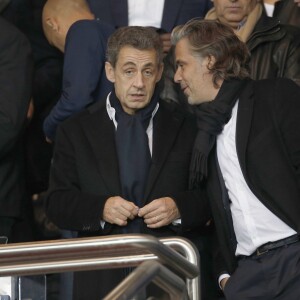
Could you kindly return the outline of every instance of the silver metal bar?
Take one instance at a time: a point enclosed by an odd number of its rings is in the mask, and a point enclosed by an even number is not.
[[[194,265],[198,266],[198,268],[199,272],[201,267],[200,262],[199,252],[197,249],[191,242],[186,239],[182,238],[173,237],[171,238],[161,238],[160,240],[163,244],[168,246],[177,251],[183,254],[186,259]],[[189,293],[190,299],[200,299],[201,292],[200,273],[199,275],[191,279],[190,278],[186,278],[186,283],[187,289]],[[195,295],[198,295],[199,298],[195,298]]]
[[[190,279],[196,278],[199,274],[199,268],[196,262],[197,258],[190,253],[194,252],[188,249],[186,239],[178,238],[174,238],[162,239],[163,243],[152,236],[137,234],[130,235],[117,235],[111,236],[60,240],[29,243],[9,244],[0,246],[0,276],[45,274],[72,271],[98,269],[123,268],[124,267],[136,266],[146,260],[158,260],[178,273]],[[187,287],[191,299],[200,299],[195,297],[200,294],[194,294],[197,289],[197,281],[193,280]],[[174,247],[179,248],[182,243],[181,251],[184,255],[188,255],[193,262],[191,263],[178,253],[163,244],[166,243],[171,247],[174,239]]]
[[[172,300],[185,300],[189,299],[186,286],[183,280],[158,262],[154,261],[152,262],[148,261],[143,263],[137,268],[128,276],[112,291],[103,299],[106,300],[123,300],[132,299],[136,294],[142,290],[152,281],[159,286],[170,295]]]

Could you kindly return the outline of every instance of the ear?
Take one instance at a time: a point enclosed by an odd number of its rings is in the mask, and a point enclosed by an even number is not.
[[[115,82],[115,76],[114,67],[110,64],[112,63],[106,62],[105,63],[105,68],[106,76],[109,81],[113,83]]]
[[[57,20],[51,17],[48,17],[45,21],[45,23],[48,27],[57,32],[59,29],[58,23]]]
[[[210,71],[212,69],[216,61],[215,57],[213,56],[208,56],[207,59],[207,67]]]
[[[164,64],[162,62],[159,67],[159,70],[157,75],[156,82],[160,81],[160,79],[161,79],[164,68]]]

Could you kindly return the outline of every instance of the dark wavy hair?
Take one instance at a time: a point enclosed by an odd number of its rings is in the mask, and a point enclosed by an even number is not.
[[[135,48],[139,50],[146,50],[153,49],[156,51],[158,62],[158,64],[161,64],[163,59],[163,49],[161,41],[159,35],[154,28],[150,27],[132,26],[128,26],[126,27],[122,27],[118,29],[109,37],[107,47],[106,54],[106,58],[109,63],[114,67],[115,67],[118,57],[120,51],[123,47],[128,46]]]
[[[227,80],[231,78],[236,78],[243,79],[249,77],[249,64],[250,54],[246,45],[241,41],[230,27],[217,21],[193,19],[184,24],[174,28],[171,39],[174,46],[180,40],[184,38],[189,40],[191,53],[196,57],[215,59],[214,63],[209,65],[208,67],[213,76],[213,83],[217,88],[219,80]]]

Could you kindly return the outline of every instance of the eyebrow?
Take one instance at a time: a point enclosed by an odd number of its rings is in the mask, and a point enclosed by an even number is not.
[[[132,66],[136,66],[136,64],[132,62],[127,62],[121,67]],[[153,67],[156,66],[151,62],[146,64],[142,67],[144,68]]]
[[[179,59],[177,60],[176,61],[176,65],[181,64],[185,64],[186,62],[180,59]]]

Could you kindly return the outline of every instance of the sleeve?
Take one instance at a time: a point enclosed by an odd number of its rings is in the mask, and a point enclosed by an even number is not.
[[[58,127],[53,159],[50,172],[49,188],[46,195],[46,212],[48,216],[59,228],[75,231],[99,231],[103,233],[110,230],[111,225],[107,223],[103,229],[100,225],[101,218],[105,202],[109,196],[107,195],[98,195],[87,192],[81,190],[81,185],[79,177],[79,172],[77,168],[79,158],[77,157],[74,145],[71,138],[72,132],[77,132],[76,128],[70,131],[60,127]]]
[[[57,125],[70,116],[86,107],[94,101],[94,93],[99,84],[103,85],[107,84],[106,79],[99,83],[101,76],[104,71],[106,42],[106,38],[99,31],[99,27],[95,26],[94,22],[85,20],[74,23],[70,29],[67,36],[64,59],[62,92],[58,101],[44,122],[44,132],[47,137],[54,141]]]
[[[177,206],[180,213],[181,223],[181,229],[183,232],[187,231],[204,226],[205,226],[207,222],[211,219],[211,212],[206,193],[205,189],[199,189],[195,190],[190,190],[177,193],[171,196],[175,201]]]

